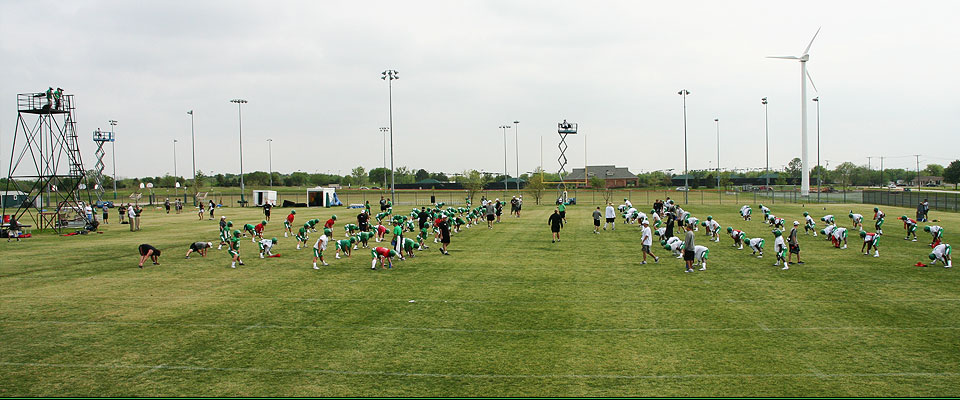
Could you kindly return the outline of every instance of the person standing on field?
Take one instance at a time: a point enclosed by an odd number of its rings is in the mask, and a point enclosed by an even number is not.
[[[683,256],[685,263],[686,267],[685,272],[694,272],[693,265],[695,253],[695,236],[692,225],[685,225],[686,235],[685,233],[684,248],[684,252]]]
[[[132,206],[128,205],[127,208],[127,215],[129,220],[130,230],[132,232],[136,230],[136,222],[137,214],[135,208]]]
[[[563,225],[563,219],[559,213],[559,206],[550,217],[547,224],[551,226],[552,236],[552,243],[560,242],[559,233]]]
[[[487,220],[488,225],[488,229],[493,229],[493,223],[495,219],[495,204],[491,201],[486,201],[485,208],[485,212]]]
[[[607,224],[611,224],[612,230],[615,230],[616,213],[616,209],[613,207],[612,203],[608,203],[608,204],[605,210],[605,222],[603,227],[603,231],[607,229]]]
[[[270,221],[271,214],[272,208],[272,204],[268,202],[264,202],[266,203],[263,206],[263,211],[266,221]]]
[[[793,227],[790,232],[788,238],[788,247],[789,253],[787,263],[784,267],[785,270],[788,263],[792,263],[792,258],[795,253],[797,257],[797,264],[803,264],[800,258],[800,248],[797,236],[798,234],[799,221],[794,221]]]
[[[108,225],[109,207],[105,201],[103,204],[102,202],[102,209],[103,223]]]
[[[450,230],[448,220],[446,216],[441,216],[441,217],[436,224],[436,226],[440,235],[441,248],[440,249],[441,253],[445,255],[449,255],[447,248],[450,243]]]
[[[654,262],[658,263],[660,259],[651,252],[652,238],[652,232],[648,220],[643,220],[642,225],[643,227],[641,237],[643,260],[640,265],[646,264],[646,259],[648,254],[654,258]]]
[[[602,214],[600,210],[600,209],[599,205],[593,213],[594,227],[594,231],[592,231],[596,234],[600,234],[600,225]]]

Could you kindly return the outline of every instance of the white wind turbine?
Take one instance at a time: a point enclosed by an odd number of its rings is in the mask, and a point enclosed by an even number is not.
[[[812,44],[820,30],[819,28],[808,45],[804,50],[801,56],[771,56],[766,58],[788,59],[800,61],[801,71],[801,120],[802,142],[802,157],[801,196],[809,196],[809,174],[808,151],[807,128],[807,108],[806,79],[810,76],[806,69],[806,63],[809,59],[809,50]],[[810,79],[812,86],[813,84],[812,77]],[[816,90],[815,84],[814,89]]]

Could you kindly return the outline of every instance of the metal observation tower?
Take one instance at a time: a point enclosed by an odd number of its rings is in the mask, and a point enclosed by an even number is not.
[[[74,96],[63,94],[61,88],[55,91],[51,88],[45,92],[17,94],[18,114],[5,187],[6,192],[15,191],[25,195],[26,200],[18,204],[4,204],[2,215],[10,215],[23,223],[29,218],[37,229],[51,229],[59,233],[62,229],[82,227],[87,223],[83,207],[91,198],[87,183],[87,175],[83,166],[76,128]]]

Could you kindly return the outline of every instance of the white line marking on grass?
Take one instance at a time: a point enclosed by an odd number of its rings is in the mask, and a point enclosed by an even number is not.
[[[563,300],[551,299],[539,300],[495,300],[473,299],[422,299],[418,302],[480,304],[623,304],[674,304],[678,302],[687,303],[716,303],[720,302],[754,304],[769,303],[823,304],[838,303],[848,304],[855,303],[916,303],[939,302],[960,302],[960,298],[914,298],[892,299],[865,299],[859,300],[841,299],[829,300],[819,299],[807,300],[790,298],[788,299],[701,299],[685,300],[681,299],[661,300],[591,300],[579,299]],[[311,302],[368,302],[407,303],[410,299],[372,298],[323,298],[275,297],[228,296],[216,294],[205,296],[172,296],[168,295],[144,296],[55,295],[2,295],[0,299],[61,299],[112,300],[127,301],[141,299],[154,301],[195,299],[200,300],[212,297],[220,299],[232,299],[248,301],[288,301]]]
[[[140,378],[158,370],[162,369],[167,366],[162,364],[146,370],[136,375],[135,378]]]
[[[238,372],[280,374],[313,374],[367,376],[384,376],[426,378],[483,379],[610,379],[633,380],[682,379],[776,378],[816,378],[820,379],[858,377],[872,378],[883,377],[958,377],[960,373],[954,372],[897,372],[824,374],[808,373],[786,374],[670,374],[630,375],[608,374],[467,374],[384,371],[359,371],[320,369],[282,369],[231,367],[209,367],[181,365],[96,364],[63,364],[41,363],[0,362],[0,366],[16,367],[78,369],[151,369],[160,370]]]
[[[371,330],[470,333],[493,333],[516,334],[543,333],[659,333],[682,332],[747,332],[756,331],[775,332],[842,331],[949,331],[960,330],[960,326],[896,327],[849,326],[845,327],[792,327],[770,328],[758,322],[758,327],[684,328],[558,328],[481,329],[442,327],[400,327],[351,325],[347,326],[315,325],[250,324],[188,323],[141,322],[113,321],[94,321],[0,320],[0,325],[7,325],[12,328],[17,328],[17,325],[76,325],[190,328],[214,328],[237,329],[244,331],[253,329],[302,330]]]

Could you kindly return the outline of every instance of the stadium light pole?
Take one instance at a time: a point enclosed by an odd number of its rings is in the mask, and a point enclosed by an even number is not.
[[[766,163],[765,171],[766,181],[766,185],[768,191],[769,189],[769,145],[768,124],[768,120],[767,107],[768,101],[766,97],[763,97],[761,101],[764,108],[765,141]]]
[[[820,109],[819,96],[812,98],[812,101],[816,102],[817,108],[817,173],[817,190],[818,194],[817,198],[820,203],[821,183],[821,177],[822,169],[820,166]]]
[[[689,90],[683,89],[677,93],[682,96],[683,100],[683,115],[684,137],[684,174],[685,178],[684,183],[684,204],[688,204],[689,180],[688,164],[687,147],[687,132],[686,109],[685,102],[686,96],[690,94]]]
[[[273,139],[271,138],[265,139],[268,143],[268,164],[270,180],[270,185],[271,189],[273,187],[272,176],[272,143]]]
[[[385,127],[378,128],[383,135],[383,164],[384,168],[383,179],[383,186],[381,190],[382,191],[386,190],[387,186],[386,177],[386,148],[387,148],[386,144],[386,140],[387,134],[391,128]]]
[[[720,188],[720,176],[719,172],[720,160],[720,140],[719,119],[715,118],[714,120],[716,124],[717,132],[717,158],[716,173],[717,185],[718,191]]]
[[[116,164],[115,143],[115,139],[114,127],[117,125],[118,121],[112,119],[108,121],[111,126],[111,138],[113,139],[111,142],[112,147],[113,169],[113,182],[114,200],[117,200],[117,183]]]
[[[507,150],[506,133],[506,129],[510,129],[512,127],[509,125],[502,125],[498,127],[503,130],[504,146],[504,177],[505,193],[508,189],[507,170]]]
[[[241,105],[247,103],[247,101],[243,99],[234,99],[229,101],[238,104],[238,127],[239,149],[240,173],[240,185],[241,191],[240,195],[241,199],[240,198],[241,207],[245,207],[244,194],[245,189],[243,175],[242,152],[242,118]]]
[[[399,79],[397,70],[388,69],[382,72],[382,80],[388,80],[389,100],[389,122],[390,144],[390,150],[391,182],[391,204],[396,204],[395,197],[395,185],[394,162],[393,130],[392,117],[392,80]]]
[[[191,121],[191,140],[192,148],[193,182],[194,188],[198,189],[199,187],[196,174],[197,170],[196,166],[195,149],[194,119],[194,113],[192,109],[186,113],[190,115]],[[194,205],[196,205],[196,197],[194,197]]]
[[[520,174],[518,145],[519,139],[519,125],[520,121],[516,120],[513,121],[515,128],[515,150],[517,170],[516,182],[517,192],[519,196],[520,191],[519,178]]]

